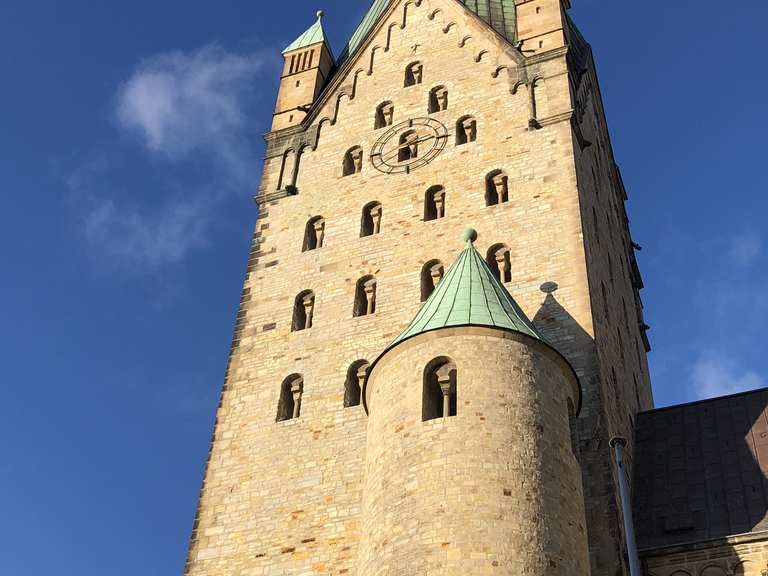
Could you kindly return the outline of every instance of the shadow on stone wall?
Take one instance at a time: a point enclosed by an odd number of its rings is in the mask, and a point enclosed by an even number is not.
[[[612,464],[602,388],[599,377],[599,368],[594,339],[561,304],[555,296],[559,286],[553,282],[542,284],[541,289],[547,296],[533,319],[534,325],[551,344],[567,358],[577,372],[583,392],[582,409],[578,419],[579,444],[589,540],[593,574],[624,574],[626,564],[618,511],[613,487]]]

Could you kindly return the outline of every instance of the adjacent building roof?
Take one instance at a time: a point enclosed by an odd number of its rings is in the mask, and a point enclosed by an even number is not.
[[[468,230],[465,236],[468,244],[445,275],[406,330],[389,345],[388,350],[403,341],[422,333],[444,328],[460,326],[487,326],[519,332],[539,340],[545,341],[506,289],[496,277],[473,244],[476,234],[473,230]]]
[[[517,36],[515,0],[458,0],[487,23],[510,42],[515,42]],[[339,58],[339,64],[356,50],[362,43],[392,0],[374,0],[370,8],[349,41]]]
[[[318,10],[316,22],[293,42],[282,52],[285,53],[303,48],[322,42],[327,42],[325,32],[322,23],[323,12]]]
[[[634,493],[635,522],[639,548],[645,549],[685,544],[735,535],[768,530],[768,389],[642,413],[637,418],[634,464]]]

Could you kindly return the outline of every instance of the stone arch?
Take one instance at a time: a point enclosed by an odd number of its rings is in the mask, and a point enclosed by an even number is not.
[[[477,55],[475,57],[475,62],[477,63],[481,62],[482,58],[489,53],[489,51],[484,49],[479,51]]]
[[[430,361],[425,367],[423,377],[422,414],[422,420],[425,421],[456,416],[457,412],[457,370],[455,362],[447,356],[441,356]]]
[[[309,219],[306,225],[302,250],[304,252],[322,248],[324,243],[325,231],[325,219],[321,216],[316,216]]]
[[[457,23],[452,21],[447,24],[443,29],[443,33],[447,34],[448,33],[454,28],[455,28],[459,27]]]
[[[424,221],[429,221],[439,219],[445,217],[446,199],[445,188],[440,185],[429,187],[425,194],[424,211]]]
[[[312,327],[315,305],[315,295],[313,291],[309,290],[304,290],[297,295],[294,301],[294,305],[292,321],[292,331],[294,332],[306,330]]]
[[[499,243],[492,246],[487,250],[486,261],[489,267],[497,279],[502,283],[506,283],[511,282],[511,250],[504,244]]]
[[[443,277],[446,269],[440,260],[429,260],[422,268],[420,278],[421,298],[421,302],[425,302],[432,294]]]
[[[497,66],[493,72],[492,73],[492,77],[494,78],[498,78],[502,71],[507,70],[509,70],[509,67],[505,65],[500,65],[502,66]]]
[[[733,576],[750,576],[753,574],[758,574],[762,571],[759,570],[754,562],[747,560],[740,562],[733,567]]]
[[[378,46],[374,46],[371,50],[370,57],[368,74],[369,76],[373,74],[374,69],[374,65],[376,52],[382,48],[381,46],[377,45]]]
[[[725,569],[718,565],[714,564],[710,564],[703,568],[700,572],[699,576],[726,576],[727,573]]]
[[[465,47],[469,41],[473,40],[473,37],[470,35],[466,35],[461,39],[459,43],[459,47]]]
[[[292,374],[285,379],[281,385],[277,411],[276,421],[279,422],[299,418],[301,410],[301,399],[303,394],[304,384],[303,376],[300,374]]]
[[[486,192],[485,196],[486,202],[486,206],[491,206],[507,202],[509,200],[508,175],[503,170],[497,169],[487,174],[486,179]]]
[[[428,109],[429,114],[447,110],[448,108],[448,91],[446,87],[442,85],[440,85],[431,89],[429,94]]]
[[[437,8],[427,15],[429,20],[434,20],[437,15],[438,14],[443,12],[443,10],[439,8]]]
[[[360,237],[365,237],[375,235],[381,233],[381,221],[383,213],[383,209],[381,203],[376,201],[366,204],[363,208],[361,222],[361,226]]]
[[[355,297],[353,312],[353,316],[357,317],[371,315],[375,313],[377,308],[377,304],[376,300],[377,294],[377,282],[374,276],[368,275],[359,279],[356,284]]]
[[[458,146],[473,142],[475,142],[477,138],[477,122],[475,118],[469,114],[458,119],[456,123],[456,145]]]
[[[404,82],[404,87],[414,86],[422,83],[423,79],[423,65],[421,61],[414,61],[406,67]]]
[[[361,405],[361,396],[362,386],[370,366],[369,362],[365,360],[357,360],[350,365],[347,371],[345,383],[344,407],[352,407]]]
[[[361,146],[354,146],[347,151],[344,156],[342,170],[342,176],[349,176],[361,173],[362,168],[363,150]]]
[[[394,110],[394,104],[390,101],[385,101],[378,105],[376,109],[375,116],[374,129],[378,129],[390,126],[393,124]]]
[[[325,116],[318,122],[316,134],[315,139],[315,144],[314,148],[316,149],[320,142],[320,137],[326,126],[333,125],[332,121],[329,117]]]

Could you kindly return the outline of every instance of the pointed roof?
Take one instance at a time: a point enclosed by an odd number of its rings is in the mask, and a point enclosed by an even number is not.
[[[283,54],[313,45],[322,42],[328,44],[322,23],[323,11],[317,11],[317,21],[293,42],[283,51]]]
[[[457,0],[479,17],[510,42],[515,43],[517,36],[515,0]],[[385,10],[390,4],[392,0],[373,0],[372,4],[362,21],[352,36],[339,58],[339,64],[359,47]]]
[[[421,334],[446,328],[483,326],[526,335],[540,342],[560,357],[572,375],[576,402],[576,414],[580,413],[582,394],[578,376],[568,360],[540,334],[473,245],[478,235],[474,229],[468,229],[464,235],[467,245],[410,324],[374,361],[367,372],[363,387],[363,407],[368,414],[367,398],[365,391],[374,368],[385,355],[400,344]]]
[[[506,289],[496,277],[474,246],[476,235],[475,230],[469,230],[464,234],[467,245],[455,262],[450,268],[409,326],[386,349],[390,349],[405,340],[422,333],[444,328],[460,326],[488,326],[522,333],[541,341],[545,341]]]

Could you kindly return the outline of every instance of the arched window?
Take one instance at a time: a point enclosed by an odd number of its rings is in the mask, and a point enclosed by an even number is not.
[[[361,402],[361,393],[363,384],[370,366],[368,362],[364,360],[358,360],[350,365],[347,374],[345,384],[344,407],[360,406]]]
[[[294,304],[293,320],[292,325],[292,331],[300,331],[308,329],[312,327],[315,303],[315,297],[314,292],[307,290],[300,293],[296,298]]]
[[[491,270],[499,281],[503,283],[507,283],[511,281],[511,256],[510,249],[505,245],[501,244],[497,244],[488,249],[486,260]]]
[[[444,265],[438,260],[431,260],[424,265],[421,272],[421,301],[425,302],[433,292],[444,276]]]
[[[381,230],[381,221],[383,212],[381,203],[376,202],[372,202],[363,207],[361,226],[361,231],[360,236],[365,237],[379,234]]]
[[[360,146],[355,146],[346,152],[343,163],[343,176],[348,176],[360,173],[362,169],[363,150]]]
[[[486,205],[489,206],[507,202],[509,200],[508,187],[508,176],[501,170],[495,170],[487,175],[486,180]]]
[[[294,373],[282,382],[276,420],[279,422],[294,419],[300,417],[301,401],[303,390],[303,376]]]
[[[357,281],[353,314],[356,317],[370,315],[376,313],[376,298],[377,286],[376,279],[372,276],[365,276]]]
[[[394,106],[391,102],[388,101],[381,104],[377,107],[375,119],[375,129],[391,126],[393,124]]]
[[[323,246],[325,231],[325,221],[323,217],[317,216],[308,221],[305,228],[305,234],[303,246],[303,251],[309,251],[317,249]]]
[[[414,159],[418,157],[418,135],[416,131],[412,130],[408,130],[400,136],[398,150],[398,162],[405,162]]]
[[[423,73],[423,67],[422,63],[417,61],[412,63],[407,66],[405,74],[404,86],[407,87],[417,85],[422,83]]]
[[[423,382],[422,417],[423,421],[455,416],[457,415],[457,372],[455,363],[450,358],[440,357],[431,361],[425,368]]]
[[[430,91],[428,109],[429,113],[434,113],[447,110],[448,108],[448,90],[443,86],[437,86]]]
[[[427,190],[425,196],[424,219],[425,221],[429,221],[445,217],[445,189],[441,186],[433,186]]]
[[[466,116],[458,119],[456,126],[456,145],[463,145],[471,142],[475,142],[477,138],[477,123],[474,117],[470,116]]]

